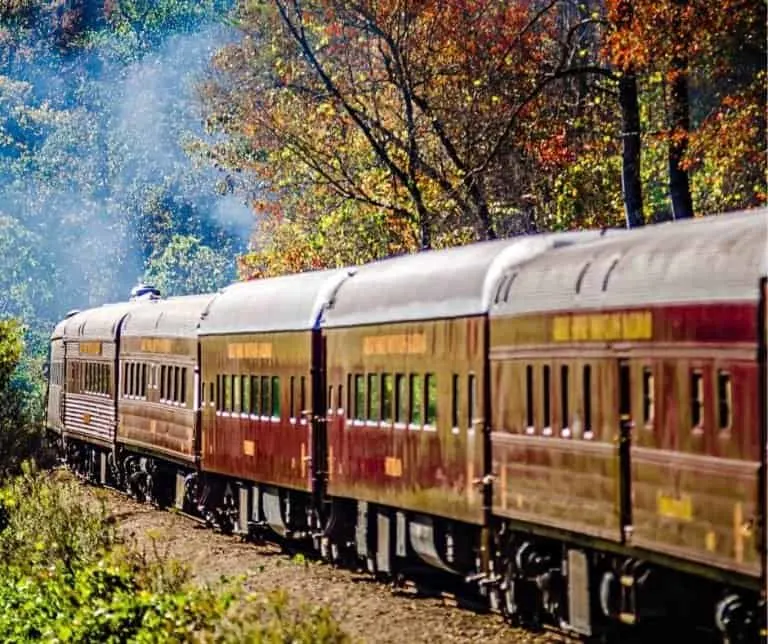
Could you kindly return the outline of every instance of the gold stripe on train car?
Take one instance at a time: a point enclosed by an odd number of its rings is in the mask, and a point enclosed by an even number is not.
[[[173,353],[173,344],[171,339],[153,338],[141,338],[141,352],[166,354]]]
[[[227,346],[227,354],[229,359],[268,359],[272,357],[273,349],[272,343],[266,342],[242,342],[238,343],[229,343]]]
[[[363,339],[363,355],[369,355],[410,354],[422,354],[426,353],[426,337],[424,333],[409,333],[405,334],[384,335],[376,336],[365,336]]]
[[[243,453],[248,456],[254,456],[255,452],[255,442],[250,440],[243,440]]]
[[[636,311],[632,312],[556,316],[553,321],[552,330],[553,340],[561,342],[570,341],[651,340],[652,339],[653,325],[652,311]]]
[[[79,354],[102,355],[102,343],[97,341],[93,341],[91,342],[83,342],[79,343]]]

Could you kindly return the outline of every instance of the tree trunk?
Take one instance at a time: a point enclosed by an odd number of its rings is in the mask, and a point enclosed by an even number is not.
[[[633,71],[627,70],[622,75],[619,81],[619,97],[622,113],[622,187],[627,227],[632,228],[644,225],[640,158],[641,150],[640,127],[640,117],[638,99],[637,81]]]
[[[687,148],[690,125],[690,118],[688,92],[687,59],[683,56],[675,56],[671,62],[672,80],[670,84],[668,104],[668,122],[670,133],[668,152],[669,185],[674,219],[693,218],[693,207],[688,172],[681,168],[681,163]],[[677,3],[683,5],[684,1]]]

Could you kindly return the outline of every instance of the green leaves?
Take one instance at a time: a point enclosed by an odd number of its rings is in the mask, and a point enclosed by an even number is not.
[[[327,610],[296,606],[283,592],[264,596],[246,594],[239,585],[230,584],[213,588],[193,584],[186,569],[156,554],[152,559],[119,543],[104,506],[86,496],[77,483],[64,477],[38,472],[27,465],[23,474],[0,490],[0,574],[0,641],[12,644],[29,642],[95,644],[157,644],[187,642],[241,644],[268,642],[291,642],[297,644],[346,644],[349,640]]]

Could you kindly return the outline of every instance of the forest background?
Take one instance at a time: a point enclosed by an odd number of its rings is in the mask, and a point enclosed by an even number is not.
[[[18,426],[40,427],[44,392],[42,372],[50,329],[68,311],[126,298],[136,281],[151,281],[169,296],[216,289],[234,280],[364,262],[384,256],[538,231],[632,225],[758,206],[766,202],[766,4],[753,0],[397,0],[0,0],[0,335],[3,369],[0,456],[20,453]]]
[[[30,456],[41,456],[48,337],[66,311],[126,299],[137,281],[153,282],[166,296],[211,291],[236,280],[366,262],[380,257],[539,231],[624,226],[756,207],[766,203],[766,3],[762,0],[355,0],[0,0],[0,639],[4,641],[184,641],[195,631],[206,641],[348,642],[327,610],[286,611],[285,597],[250,600],[232,592],[193,586],[173,562],[150,560],[120,542],[104,509],[84,502],[81,489],[23,463]]]

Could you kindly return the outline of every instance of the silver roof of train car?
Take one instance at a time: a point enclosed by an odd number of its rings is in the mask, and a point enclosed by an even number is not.
[[[645,305],[683,303],[699,301],[748,301],[758,299],[760,277],[765,276],[768,247],[768,209],[755,210],[653,225],[583,245],[559,249],[528,262],[516,271],[507,295],[492,307],[492,315],[504,315],[580,309],[627,308]]]
[[[203,313],[216,296],[215,292],[207,294],[174,297],[163,299],[147,300],[144,306],[131,310],[127,315],[123,324],[122,336],[127,337],[145,336],[160,337],[173,337],[180,338],[197,336],[197,329]]]
[[[120,322],[122,321],[126,314],[136,307],[145,306],[146,302],[123,302],[119,303],[107,304],[102,306],[82,311],[66,321],[64,329],[64,341],[98,340],[112,342],[116,340]]]
[[[531,235],[397,257],[362,266],[356,275],[341,286],[333,304],[326,313],[324,324],[328,328],[404,321],[451,318],[484,314],[492,302],[499,282],[510,268],[557,247],[599,238],[599,231]]]
[[[211,303],[200,324],[199,331],[200,336],[248,333],[310,330],[318,327],[323,312],[340,284],[355,271],[351,268],[309,272],[237,283],[225,288]]]

